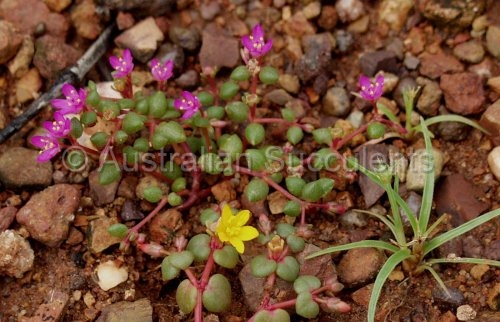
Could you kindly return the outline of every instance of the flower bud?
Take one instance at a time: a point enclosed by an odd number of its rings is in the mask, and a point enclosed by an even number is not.
[[[139,249],[152,257],[162,257],[166,255],[166,252],[161,245],[154,243],[145,243],[139,245]]]

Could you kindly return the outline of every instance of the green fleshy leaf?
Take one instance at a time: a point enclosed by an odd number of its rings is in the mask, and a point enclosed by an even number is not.
[[[186,136],[183,127],[178,123],[174,121],[167,122],[160,122],[155,129],[155,133],[164,137],[168,139],[168,144],[174,144],[181,143],[186,141]]]
[[[220,215],[212,209],[211,208],[207,208],[202,211],[200,215],[200,221],[203,225],[207,226],[217,221],[220,217]]]
[[[367,128],[367,135],[369,139],[376,139],[380,138],[384,136],[386,130],[384,125],[378,122],[374,122],[374,123],[369,124]]]
[[[174,180],[183,176],[183,173],[182,168],[173,161],[169,160],[165,162],[165,163],[160,169],[163,175],[167,178],[171,180]]]
[[[211,106],[206,110],[208,119],[215,119],[219,120],[223,118],[225,114],[225,110],[223,107],[219,106]]]
[[[174,192],[170,192],[167,197],[167,203],[174,207],[181,205],[183,200],[181,196]]]
[[[200,102],[204,107],[211,106],[214,104],[214,96],[210,93],[206,91],[199,92],[197,96]]]
[[[299,294],[303,292],[310,292],[317,289],[321,287],[321,282],[316,276],[308,275],[303,275],[299,277],[294,281],[293,287],[296,293]]]
[[[121,130],[115,132],[114,137],[114,141],[117,145],[121,145],[125,143],[126,142],[128,138],[128,134],[125,132]]]
[[[285,238],[289,236],[290,234],[294,234],[296,232],[296,228],[290,224],[286,223],[280,223],[276,225],[276,231],[279,236],[283,238]]]
[[[169,142],[168,138],[157,133],[154,133],[151,139],[151,141],[153,149],[158,150],[160,150],[166,146]]]
[[[219,147],[221,152],[224,152],[231,160],[233,162],[236,160],[241,153],[243,149],[243,143],[238,135],[234,134],[230,135],[225,135],[220,138],[218,142]]]
[[[136,105],[135,110],[138,114],[147,115],[149,111],[149,100],[145,97],[144,97],[137,101]]]
[[[123,98],[118,101],[118,105],[121,110],[131,110],[135,108],[135,101],[136,100]]]
[[[177,268],[181,270],[183,270],[189,267],[192,263],[194,259],[194,255],[189,251],[188,250],[184,250],[184,251],[172,253],[169,257],[170,258],[169,260],[170,264]]]
[[[331,170],[335,165],[337,161],[337,155],[330,149],[332,148],[323,148],[316,152],[313,162],[313,167],[319,170],[326,168],[327,170]]]
[[[80,138],[83,133],[83,128],[82,124],[78,118],[74,117],[71,120],[71,131],[70,133],[71,137],[75,138],[76,139]]]
[[[230,77],[232,80],[239,81],[245,81],[249,79],[250,77],[250,72],[249,72],[247,67],[245,66],[237,66],[232,72]]]
[[[159,187],[151,186],[144,188],[144,200],[145,198],[148,202],[155,203],[156,203],[162,199],[163,193],[162,189]]]
[[[278,70],[274,68],[269,66],[262,67],[259,73],[259,78],[262,83],[269,85],[276,84],[279,79],[279,75]]]
[[[248,166],[251,170],[258,171],[265,169],[267,161],[267,159],[265,154],[262,150],[258,149],[247,149],[246,151],[245,149],[245,154],[248,165]]]
[[[82,124],[86,127],[91,127],[95,125],[97,121],[97,115],[95,111],[86,111],[81,114],[80,120]]]
[[[286,203],[283,209],[283,213],[288,216],[292,217],[296,217],[300,215],[301,213],[301,204],[298,202],[294,200],[291,200]]]
[[[122,150],[122,152],[128,165],[134,165],[138,164],[140,155],[139,152],[132,147],[130,146],[125,146]]]
[[[253,178],[244,189],[244,193],[247,198],[250,202],[257,202],[265,199],[267,196],[269,192],[269,187],[267,183],[261,179],[257,178]]]
[[[133,147],[136,151],[141,152],[147,152],[149,149],[149,143],[147,139],[145,138],[137,138],[134,142]]]
[[[214,251],[214,261],[219,265],[223,267],[231,269],[235,267],[238,263],[239,259],[239,255],[235,248],[231,245],[225,245],[222,249],[218,249]]]
[[[122,238],[123,238],[127,235],[128,231],[128,227],[125,225],[121,223],[117,223],[110,226],[109,226],[107,230],[109,234],[115,237]]]
[[[228,81],[228,82],[223,83],[220,89],[220,97],[224,100],[229,100],[233,98],[238,92],[240,88],[238,84],[237,84],[232,81]]]
[[[304,135],[304,134],[302,130],[299,126],[293,126],[287,129],[287,140],[291,142],[289,143],[296,144],[298,143],[303,139]]]
[[[299,274],[300,268],[300,266],[298,262],[294,257],[290,256],[286,256],[282,261],[277,264],[276,274],[285,281],[292,282],[296,280]]]
[[[302,251],[305,247],[305,240],[301,237],[298,236],[294,234],[290,234],[286,239],[286,242],[292,252],[296,253]]]
[[[319,144],[324,144],[329,145],[332,141],[333,138],[332,137],[330,130],[327,128],[322,128],[312,131],[313,139]]]
[[[282,108],[281,110],[281,114],[283,119],[289,122],[294,122],[296,118],[295,114],[292,109],[288,108]]]
[[[282,309],[274,309],[276,310],[268,311],[260,311],[254,316],[253,321],[254,322],[290,322],[290,317],[288,313],[284,310]]]
[[[276,261],[269,259],[264,255],[258,255],[251,259],[250,267],[253,276],[261,278],[262,277],[266,277],[270,275],[276,271],[277,265]]]
[[[315,181],[307,183],[304,187],[302,191],[301,198],[304,200],[311,202],[316,202],[325,196],[333,189],[334,185],[334,180],[327,178],[322,178]]]
[[[70,151],[66,153],[65,160],[66,158],[66,163],[70,169],[77,171],[81,170],[86,164],[88,160],[87,161],[87,157],[86,153],[80,150],[74,150]]]
[[[300,196],[304,187],[306,184],[305,180],[301,178],[297,177],[288,177],[285,179],[285,183],[288,191],[295,196]]]
[[[243,102],[237,101],[236,102],[232,102],[227,105],[225,109],[228,116],[230,120],[239,123],[246,121],[248,119],[249,111],[249,107],[245,104]]]
[[[155,118],[160,118],[166,113],[167,109],[167,100],[165,95],[162,91],[158,91],[148,97],[149,101],[149,115],[153,116]]]
[[[122,121],[122,130],[129,134],[132,134],[137,132],[144,128],[144,123],[146,119],[142,116],[132,112],[128,112],[125,116]]]
[[[207,259],[210,253],[210,236],[206,234],[199,234],[194,236],[189,240],[186,250],[190,251],[193,255],[195,261],[203,261]]]
[[[106,185],[119,180],[121,177],[121,169],[120,169],[118,164],[114,162],[110,161],[106,161],[103,165],[100,171],[99,172],[99,184],[102,185]]]
[[[171,280],[177,277],[180,273],[180,269],[174,266],[170,263],[170,256],[163,258],[163,260],[161,265],[162,279],[166,281]]]
[[[223,163],[221,159],[217,154],[213,153],[206,153],[202,155],[201,155],[198,160],[198,164],[201,168],[201,170],[209,174],[220,174],[223,170]]]
[[[186,178],[182,177],[175,179],[173,183],[171,184],[171,188],[173,192],[178,192],[183,190],[186,189],[187,183],[187,182]]]
[[[184,279],[178,286],[176,292],[176,301],[178,305],[180,310],[183,314],[187,314],[191,313],[194,309],[196,305],[197,299],[197,289],[188,279]]]
[[[86,103],[91,106],[91,107],[96,108],[99,106],[101,99],[101,98],[97,91],[95,89],[90,91],[89,91],[86,98]]]
[[[257,145],[263,142],[263,141],[265,137],[265,129],[263,125],[259,123],[250,123],[245,129],[245,136],[248,142],[252,145]]]
[[[108,134],[104,132],[97,132],[93,134],[90,139],[91,142],[96,148],[101,149],[107,144],[109,138],[109,134]]]
[[[311,293],[307,292],[303,292],[303,293],[298,294],[296,301],[295,307],[297,314],[305,318],[312,319],[316,317],[319,313],[320,309],[318,304],[313,300]]]
[[[229,282],[226,277],[220,274],[216,274],[211,276],[209,280],[206,288],[203,293],[202,298],[203,306],[209,311],[215,313],[219,313],[225,310],[230,306],[231,302],[231,286]]]

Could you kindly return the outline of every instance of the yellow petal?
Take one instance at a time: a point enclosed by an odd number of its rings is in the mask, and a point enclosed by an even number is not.
[[[248,210],[242,210],[237,213],[236,218],[235,225],[239,227],[244,226],[248,221],[250,217],[250,211]]]
[[[242,240],[238,238],[231,238],[230,241],[231,245],[233,245],[237,251],[237,252],[241,254],[244,253],[244,245]]]
[[[219,224],[219,225],[216,229],[216,233],[218,237],[222,242],[226,242],[229,241],[229,237],[226,233],[226,227]]]
[[[248,241],[258,237],[259,233],[257,229],[251,226],[244,226],[243,228],[242,226],[238,237],[243,241]]]

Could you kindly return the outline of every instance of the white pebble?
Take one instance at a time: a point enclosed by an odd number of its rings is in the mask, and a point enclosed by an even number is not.
[[[488,162],[491,172],[495,175],[496,179],[500,181],[500,146],[496,147],[489,153],[488,158]]]
[[[456,316],[459,321],[467,321],[474,320],[476,316],[477,313],[476,312],[470,305],[462,305],[457,308],[457,312]]]
[[[100,264],[96,269],[97,282],[100,288],[106,291],[124,282],[128,279],[128,274],[127,270],[125,266],[118,267],[114,261],[109,261]]]

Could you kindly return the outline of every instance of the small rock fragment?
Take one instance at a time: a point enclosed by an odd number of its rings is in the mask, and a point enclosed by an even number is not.
[[[500,146],[497,146],[489,153],[488,158],[488,164],[490,168],[491,171],[497,179],[499,182],[500,180]]]
[[[312,19],[320,15],[321,11],[321,3],[318,1],[313,1],[304,7],[302,11],[303,11],[304,15],[307,19]]]
[[[365,53],[360,57],[359,62],[360,67],[363,74],[367,76],[372,77],[379,71],[385,71],[390,72],[396,74],[398,73],[398,66],[396,53],[392,51],[386,50],[382,50],[378,51],[370,52]]]
[[[396,102],[400,107],[404,107],[404,101],[403,94],[404,92],[409,90],[416,89],[418,86],[416,80],[412,77],[407,76],[402,78],[398,81],[398,78],[393,78],[397,81],[397,85],[393,93],[393,97]],[[387,92],[392,92],[392,89],[388,88],[386,88],[386,82],[384,79],[384,93],[387,89]]]
[[[16,55],[8,64],[8,68],[10,73],[14,76],[19,78],[28,72],[34,53],[34,45],[33,41],[30,36],[25,36],[22,43],[20,48]]]
[[[121,219],[126,222],[136,220],[140,220],[144,218],[144,214],[142,214],[139,210],[137,206],[134,202],[130,200],[126,200],[123,205],[122,208],[120,215]]]
[[[148,299],[145,298],[132,302],[125,301],[114,303],[105,307],[102,311],[99,317],[95,322],[117,322],[121,321],[134,322],[153,322],[153,309]]]
[[[102,206],[109,203],[113,202],[115,198],[115,195],[119,185],[119,180],[118,180],[106,185],[101,185],[99,182],[99,173],[96,169],[89,174],[88,181],[89,179],[90,196],[93,200],[96,206]]]
[[[214,19],[220,12],[220,6],[218,1],[211,1],[207,2],[204,2],[200,4],[200,12],[203,19],[209,21]]]
[[[284,31],[288,35],[293,38],[300,38],[305,35],[314,35],[316,31],[314,27],[311,22],[307,20],[307,18],[302,11],[299,11],[293,15],[290,19],[286,20],[283,27]]]
[[[385,0],[380,4],[379,14],[380,20],[386,22],[392,30],[399,32],[403,27],[407,20],[408,15],[409,11],[413,8],[414,4],[413,0]]]
[[[465,257],[481,258],[483,255],[483,246],[479,240],[473,236],[469,235],[464,238],[462,243],[463,247],[463,252]]]
[[[191,70],[188,70],[178,77],[175,81],[179,86],[186,89],[195,87],[198,85],[199,81],[199,73],[194,70],[190,69]]]
[[[473,266],[470,271],[471,276],[475,279],[477,280],[481,280],[484,274],[489,271],[489,266],[485,264],[479,264],[474,266]]]
[[[75,28],[78,35],[86,39],[94,40],[101,34],[102,30],[100,23],[100,19],[97,13],[96,7],[93,0],[84,0],[77,4],[75,8],[71,12],[70,16],[72,23]]]
[[[436,53],[425,52],[418,56],[421,62],[419,70],[421,74],[430,78],[435,79],[446,73],[455,73],[464,71],[464,66],[456,58],[451,55],[446,54],[440,50]]]
[[[364,9],[363,4],[360,0],[338,0],[336,3],[335,8],[337,12],[338,16],[342,22],[349,22],[353,21],[357,19],[364,13]]]
[[[279,85],[288,92],[293,94],[297,94],[299,92],[300,88],[300,84],[298,76],[290,74],[281,74],[279,78]]]
[[[322,8],[320,16],[318,20],[318,25],[322,28],[326,30],[331,30],[335,27],[337,23],[338,17],[336,10],[334,6],[326,5],[322,7]]]
[[[200,35],[198,31],[194,28],[185,28],[177,26],[172,26],[169,31],[169,36],[172,42],[189,51],[193,51],[199,47],[200,43]]]
[[[349,96],[347,92],[344,88],[340,87],[333,87],[328,89],[326,95],[324,96],[322,101],[323,105],[323,111],[328,115],[339,117],[343,117],[347,115],[350,111],[350,103]]]
[[[4,231],[9,228],[10,225],[13,221],[15,217],[17,212],[17,208],[10,206],[8,206],[1,209],[0,210],[0,233]]]
[[[117,237],[113,236],[108,232],[108,228],[117,222],[117,220],[102,216],[94,220],[90,221],[87,234],[88,243],[88,247],[91,252],[95,254],[99,253],[103,251],[113,245],[118,244],[122,241],[122,238]]]
[[[435,200],[436,204],[436,210],[439,215],[446,213],[452,215],[451,221],[454,226],[457,226],[467,221],[474,219],[489,208],[489,205],[477,199],[483,194],[476,188],[461,174],[458,173],[447,176],[436,188]],[[460,190],[456,188],[460,186]]]
[[[153,17],[146,18],[124,32],[115,39],[115,43],[122,48],[129,48],[135,58],[144,63],[146,63],[154,54],[158,47],[158,44],[164,40],[164,36],[163,34],[157,25]]]
[[[234,186],[230,180],[225,180],[211,187],[211,191],[215,198],[219,204],[223,202],[229,202],[236,199],[236,192],[234,188]]]
[[[448,109],[458,114],[465,115],[481,113],[484,109],[483,104],[485,100],[482,79],[476,74],[468,72],[463,73],[458,73],[449,75],[447,74],[442,75],[440,81],[440,86],[443,92],[445,98],[446,106]]]
[[[199,55],[200,61],[202,67],[219,67],[217,68],[225,67],[232,68],[236,67],[240,59],[239,46],[240,46],[238,40],[233,37],[228,36],[222,29],[216,28],[205,28],[202,34],[202,44]]]
[[[331,64],[331,52],[334,46],[330,33],[322,33],[320,34],[303,36],[302,42],[305,49],[305,54],[299,59],[295,65],[295,72],[300,79],[305,82],[312,80],[322,73]]]
[[[56,247],[62,243],[68,234],[69,228],[69,224],[73,221],[74,213],[78,209],[80,198],[80,191],[76,186],[67,184],[57,184],[47,188],[41,192],[33,195],[23,208],[20,209],[16,215],[17,222],[26,227],[32,237],[50,247]]]
[[[481,43],[475,40],[470,40],[472,41],[465,42],[457,45],[453,50],[453,54],[459,59],[466,62],[471,63],[478,63],[484,58],[485,51]]]
[[[492,55],[498,59],[499,57],[500,59],[500,26],[492,25],[490,25],[486,33],[486,46],[491,55]]]
[[[34,258],[34,253],[29,244],[25,239],[13,230],[7,230],[0,233],[0,275],[5,275],[18,278],[21,278],[24,273],[32,269]]]
[[[349,250],[342,258],[338,266],[338,274],[340,281],[344,283],[349,287],[362,285],[374,278],[385,261],[385,255],[376,249],[367,247],[368,248],[358,248]]]
[[[271,214],[278,214],[283,213],[283,210],[285,205],[288,201],[288,200],[281,192],[277,191],[276,191],[272,193],[270,193],[267,197],[269,207]]]
[[[268,93],[264,96],[264,100],[266,100],[277,105],[283,106],[292,100],[293,100],[293,97],[284,90],[282,89],[275,89]]]
[[[489,293],[488,291],[487,303],[491,310],[498,311],[500,308],[500,283],[496,283],[494,287],[490,289]]]
[[[440,287],[436,287],[432,289],[432,296],[436,304],[443,309],[449,309],[457,307],[463,303],[465,299],[461,291],[455,288],[449,287],[447,289],[448,292],[446,292]]]
[[[124,282],[128,279],[128,274],[126,266],[118,266],[115,261],[108,261],[98,265],[96,269],[97,282],[100,288],[106,291]]]
[[[500,76],[495,76],[497,77],[492,77],[488,79],[487,84],[495,93],[500,94]]]
[[[103,6],[111,10],[120,11],[133,12],[134,15],[138,17],[153,16],[159,16],[163,15],[171,10],[175,5],[177,1],[171,0],[151,0],[147,1],[141,0],[100,0],[99,3]],[[183,8],[179,5],[180,6],[179,10]]]
[[[52,289],[49,295],[49,302],[40,305],[37,310],[33,316],[29,318],[26,317],[22,317],[17,321],[22,322],[30,322],[51,321],[58,322],[63,320],[69,299],[69,295],[61,291],[56,290]]]
[[[52,162],[39,163],[36,160],[38,152],[34,150],[21,147],[13,147],[6,150],[0,157],[0,180],[6,187],[15,189],[32,186],[40,186],[44,187],[50,185],[52,180]],[[19,171],[19,169],[23,169],[23,171]]]
[[[81,51],[67,44],[60,38],[49,35],[46,35],[39,38],[35,41],[35,53],[33,59],[33,63],[38,69],[42,76],[51,80],[55,78],[59,72],[76,62],[81,55]]]
[[[379,159],[389,164],[388,157],[388,146],[381,144],[377,144],[375,145],[370,145],[364,146],[359,152],[359,156],[360,164],[369,170],[373,170],[376,165],[375,162]],[[359,185],[365,201],[366,207],[371,207],[386,191],[378,185],[363,174],[359,175]]]
[[[59,13],[65,9],[71,4],[71,0],[45,0],[44,2],[51,11],[57,12]]]
[[[496,102],[490,105],[482,115],[479,123],[489,132],[490,136],[495,145],[500,145],[500,100],[497,100]]]
[[[472,2],[459,0],[442,1],[440,0],[431,0],[429,1],[422,1],[418,3],[417,8],[422,14],[426,18],[439,25],[449,27],[462,28],[469,27],[475,18],[481,14],[485,10],[486,1],[481,0]]]
[[[444,158],[443,153],[439,150],[433,148],[432,156],[428,156],[425,149],[418,149],[411,155],[409,167],[407,171],[407,177],[406,186],[408,190],[421,191],[424,187],[426,174],[430,171],[434,170],[434,175],[435,179],[440,177],[444,162]]]
[[[457,316],[458,321],[467,321],[474,320],[477,314],[477,312],[469,305],[462,305],[457,308],[456,318]]]
[[[483,252],[484,258],[494,260],[500,260],[500,240],[496,240],[494,241],[493,241],[488,245],[484,248],[484,254]]]
[[[417,84],[422,86],[422,90],[417,102],[416,106],[419,111],[423,114],[427,116],[432,116],[437,115],[440,104],[442,96],[442,92],[437,82],[420,76],[417,80]]]
[[[42,80],[38,71],[36,68],[32,68],[23,76],[16,82],[16,98],[18,103],[21,104],[36,99],[39,95],[39,91],[42,85]]]
[[[23,40],[23,39],[19,33],[15,28],[14,25],[9,22],[4,20],[0,20],[0,64],[3,64],[10,60],[17,52]]]
[[[174,209],[169,209],[156,215],[153,219],[149,225],[149,231],[152,241],[157,243],[168,244],[172,241],[175,236],[175,232],[180,229],[183,223],[182,214],[178,210]]]

